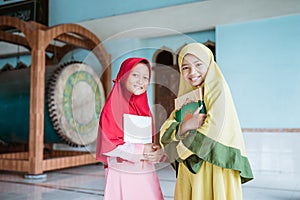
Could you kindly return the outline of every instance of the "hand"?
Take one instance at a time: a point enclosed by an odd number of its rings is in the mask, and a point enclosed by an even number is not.
[[[155,144],[154,144],[150,143],[152,144],[145,144],[144,147],[144,156],[145,160],[146,160],[153,163],[158,163],[161,159],[163,155],[163,151],[159,145]]]
[[[204,124],[205,120],[207,116],[206,114],[200,113],[201,107],[199,107],[193,114],[191,118],[188,120],[182,123],[179,130],[180,130],[180,132],[179,134],[181,135],[190,130],[194,130],[197,129]]]
[[[144,152],[143,153],[145,154],[150,153],[155,151],[157,147],[156,146],[154,147],[155,144],[151,143],[147,143],[149,144],[144,144]]]

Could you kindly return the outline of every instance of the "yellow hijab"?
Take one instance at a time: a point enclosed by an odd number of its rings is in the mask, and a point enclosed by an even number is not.
[[[214,56],[208,47],[200,43],[192,43],[185,46],[180,52],[178,60],[179,65],[180,73],[182,73],[181,68],[183,59],[186,54],[191,54],[195,56],[208,65],[208,71],[204,82],[201,86],[204,90],[204,102],[206,103],[207,113],[207,117],[204,125],[199,128],[198,131],[209,137],[214,140],[228,146],[240,149],[242,155],[246,155],[245,149],[244,142],[238,118],[231,94],[230,90],[218,66],[214,60]],[[190,86],[181,76],[178,95],[179,96],[189,92],[195,88]]]
[[[202,61],[209,67],[204,81],[200,86],[204,91],[203,99],[207,110],[207,116],[203,125],[196,130],[192,131],[183,139],[179,139],[175,137],[179,122],[176,121],[175,112],[174,110],[170,116],[162,126],[160,130],[161,138],[161,142],[172,161],[176,160],[179,162],[184,162],[187,166],[191,166],[190,169],[195,172],[199,169],[203,160],[210,162],[221,167],[234,169],[241,171],[242,182],[246,182],[252,179],[253,177],[250,165],[246,155],[244,141],[238,118],[231,94],[230,90],[218,66],[214,60],[213,54],[207,47],[200,43],[192,43],[183,47],[180,52],[178,58],[179,68],[181,73],[178,97],[197,88],[193,87],[182,78],[182,62],[185,55],[190,54],[194,55]],[[196,162],[192,157],[196,155],[197,157]]]

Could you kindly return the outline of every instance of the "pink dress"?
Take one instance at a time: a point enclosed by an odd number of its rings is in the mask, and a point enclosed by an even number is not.
[[[163,197],[158,178],[153,164],[146,161],[141,161],[143,153],[143,145],[137,144],[128,144],[120,145],[115,149],[107,154],[108,156],[108,168],[106,168],[106,183],[105,187],[104,200],[163,200]]]

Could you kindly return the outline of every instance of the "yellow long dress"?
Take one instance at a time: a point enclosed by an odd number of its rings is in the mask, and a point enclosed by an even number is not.
[[[205,79],[201,86],[204,91],[204,101],[207,112],[207,116],[203,125],[196,130],[192,130],[187,132],[184,137],[178,136],[177,132],[180,122],[176,121],[175,111],[173,111],[160,130],[161,136],[160,141],[177,173],[176,187],[174,196],[175,200],[242,200],[242,189],[241,184],[253,179],[252,171],[246,154],[244,141],[235,107],[232,99],[230,90],[222,74],[214,60],[212,52],[206,47],[199,43],[193,43],[185,46],[179,53],[179,68],[181,73],[182,58],[187,54],[191,54],[197,57],[208,65],[208,71]],[[195,89],[186,82],[181,77],[178,96],[180,96]]]

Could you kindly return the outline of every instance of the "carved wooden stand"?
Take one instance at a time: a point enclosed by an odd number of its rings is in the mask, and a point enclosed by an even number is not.
[[[92,33],[86,29],[76,24],[65,24],[49,27],[33,22],[26,22],[14,17],[2,16],[0,19],[0,40],[10,43],[23,46],[31,51],[30,88],[30,115],[29,120],[30,126],[28,146],[28,152],[21,152],[0,154],[0,170],[4,170],[26,172],[31,175],[38,175],[46,171],[76,166],[94,163],[96,163],[95,157],[88,152],[52,151],[50,156],[45,156],[43,152],[44,148],[44,115],[45,81],[45,69],[46,63],[51,64],[51,59],[46,59],[46,52],[54,52],[59,60],[67,53],[72,50],[78,48],[86,49],[92,51],[96,56],[102,66],[103,71],[101,79],[107,97],[110,90],[111,80],[111,57],[106,51],[102,45],[100,40]],[[11,33],[8,28],[17,29],[22,32],[24,36]],[[56,46],[50,43],[52,40],[59,41],[59,43],[64,45]]]

